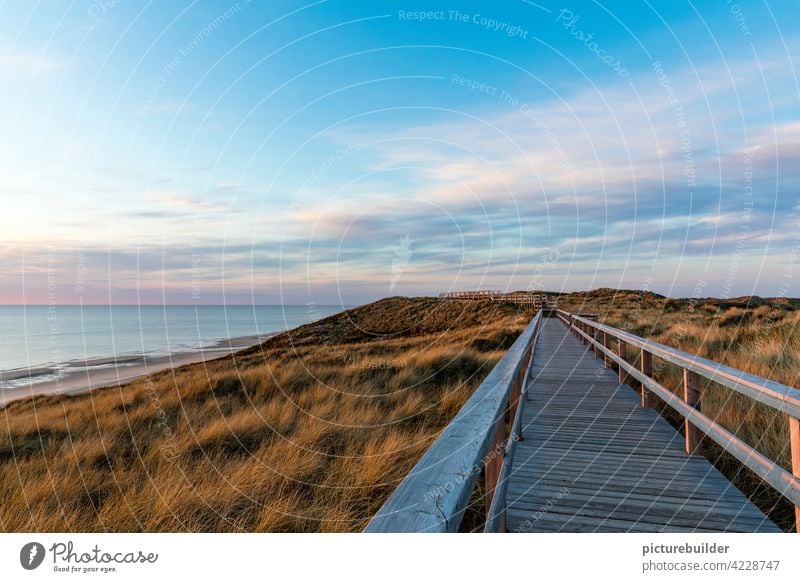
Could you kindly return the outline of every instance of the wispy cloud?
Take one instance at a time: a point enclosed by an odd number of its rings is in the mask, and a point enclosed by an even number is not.
[[[154,206],[163,209],[189,211],[201,213],[206,212],[221,212],[231,210],[231,205],[211,201],[207,198],[203,197],[197,197],[166,191],[147,191],[142,194],[142,199],[145,204],[149,206]]]
[[[682,70],[638,74],[625,83],[593,88],[520,107],[490,102],[481,114],[455,114],[443,122],[401,128],[389,136],[384,129],[354,126],[336,131],[341,143],[369,142],[374,159],[360,183],[338,190],[337,196],[318,205],[308,205],[293,215],[293,233],[300,238],[322,234],[337,239],[352,257],[367,261],[375,249],[384,249],[403,232],[415,239],[415,268],[440,273],[428,280],[441,287],[474,265],[490,273],[504,272],[510,261],[520,269],[506,280],[510,286],[523,286],[541,248],[558,249],[559,263],[545,279],[558,288],[574,270],[601,273],[611,264],[635,276],[627,282],[636,287],[642,272],[662,266],[662,290],[669,290],[681,264],[694,276],[698,259],[707,278],[723,275],[736,264],[739,289],[746,290],[753,285],[750,275],[766,254],[780,265],[791,251],[793,237],[780,234],[796,231],[793,214],[800,178],[800,149],[797,117],[764,118],[751,104],[764,102],[765,92],[785,93],[796,80],[779,55],[768,60],[731,62],[728,69],[702,65]],[[387,192],[395,203],[386,203],[386,185],[402,174],[402,180]],[[678,291],[686,292],[696,283],[689,276]],[[569,286],[587,284],[587,280],[571,280]]]
[[[61,59],[41,54],[4,50],[0,50],[0,77],[34,77],[40,75],[50,74],[65,69],[67,62]]]

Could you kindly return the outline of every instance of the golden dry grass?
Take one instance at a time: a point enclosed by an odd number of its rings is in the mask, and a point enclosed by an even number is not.
[[[235,356],[152,375],[123,386],[72,397],[42,397],[13,403],[0,413],[0,527],[5,531],[238,531],[303,532],[360,530],[474,390],[531,317],[507,305],[392,298],[305,326]]]
[[[450,420],[531,317],[508,305],[392,298],[299,328],[235,356],[151,376],[123,386],[74,397],[41,397],[12,404],[0,413],[0,529],[7,531],[359,531]],[[797,387],[800,308],[794,301],[779,302],[750,298],[735,300],[671,300],[647,293],[600,290],[561,296],[559,305],[570,310],[597,313],[602,321],[635,334]],[[790,466],[786,417],[719,386],[707,385],[702,396],[703,411],[772,459]],[[792,526],[792,507],[717,447],[707,442],[703,451],[730,480],[787,530]],[[655,366],[655,377],[676,392],[680,390],[681,372],[670,365]],[[662,413],[680,429],[680,419],[661,405]]]
[[[566,294],[559,298],[559,307],[575,312],[596,313],[602,322],[640,336],[791,386],[800,387],[800,301],[788,299],[770,300],[757,297],[745,297],[727,300],[717,299],[668,299],[651,293],[601,289],[596,291]],[[701,399],[703,412],[755,448],[787,469],[791,467],[787,416],[724,387],[705,381]],[[794,527],[794,508],[747,469],[706,438],[703,451],[729,479],[775,521],[788,530]],[[682,370],[655,360],[654,377],[677,394],[682,394]],[[659,409],[676,427],[681,428],[681,418],[659,402]],[[628,353],[631,363],[638,356]]]

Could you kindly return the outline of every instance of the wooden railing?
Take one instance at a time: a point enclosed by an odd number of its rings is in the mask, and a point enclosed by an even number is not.
[[[702,432],[714,441],[795,505],[796,528],[800,533],[800,419],[800,390],[709,360],[663,345],[597,322],[589,318],[558,309],[556,313],[584,343],[594,348],[595,356],[603,357],[606,367],[613,361],[618,366],[620,383],[627,383],[631,377],[641,384],[642,406],[652,406],[651,394],[655,394],[685,419],[686,453],[698,453]],[[792,473],[787,471],[702,413],[700,408],[701,390],[701,377],[717,383],[788,415]],[[653,356],[683,369],[683,398],[680,397],[652,378]],[[632,366],[627,359],[629,346],[640,350],[639,367]],[[612,346],[612,340],[616,340],[615,350]]]
[[[542,315],[539,311],[529,324],[450,423],[369,523],[365,532],[454,532],[458,530],[480,475],[484,474],[487,512],[492,522],[498,524],[503,518],[494,501],[505,497],[505,484],[500,474],[509,463],[503,463],[513,454],[515,442],[520,438],[520,404],[523,399],[527,377],[534,352]]]

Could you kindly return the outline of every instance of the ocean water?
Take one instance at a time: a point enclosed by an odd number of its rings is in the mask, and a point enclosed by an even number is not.
[[[343,306],[296,306],[263,305],[253,306],[0,306],[0,383],[12,387],[15,381],[2,381],[15,375],[7,372],[42,367],[51,367],[70,362],[130,356],[161,356],[210,347],[224,339],[268,334],[286,330],[343,311]]]

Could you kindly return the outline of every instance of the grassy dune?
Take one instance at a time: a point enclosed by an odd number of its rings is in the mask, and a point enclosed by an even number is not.
[[[0,415],[0,530],[9,531],[267,531],[277,532],[360,531],[399,481],[403,478],[524,327],[531,314],[520,314],[514,306],[417,299],[391,298],[304,326],[235,356],[153,375],[119,388],[104,389],[74,397],[43,397],[11,403]]]
[[[602,289],[564,295],[559,299],[559,308],[598,314],[600,321],[629,332],[791,386],[800,387],[800,301],[792,299],[770,300],[757,297],[744,297],[730,300],[710,299],[668,299],[652,293]],[[787,416],[721,386],[705,382],[701,402],[702,411],[771,459],[791,469]],[[788,530],[794,527],[793,507],[758,478],[707,438],[702,450],[728,478],[775,521]],[[682,395],[682,370],[664,363],[654,366],[654,375],[662,384]],[[677,427],[682,428],[682,419],[659,402],[663,414]],[[638,361],[638,351],[631,349],[630,362]]]
[[[508,305],[422,299],[391,298],[304,326],[235,356],[152,375],[125,386],[73,397],[42,397],[13,403],[0,413],[0,530],[14,531],[360,531],[525,326],[531,315]],[[744,298],[733,300],[671,300],[649,293],[600,290],[562,295],[558,305],[571,310],[597,313],[601,321],[628,331],[789,385],[798,386],[800,302]],[[702,399],[703,411],[785,468],[790,466],[786,417],[717,385],[706,385]],[[704,452],[730,480],[787,530],[792,527],[793,508],[713,443],[705,442]],[[671,365],[655,365],[655,377],[679,393],[683,376]],[[662,412],[680,429],[682,420],[661,405]]]

